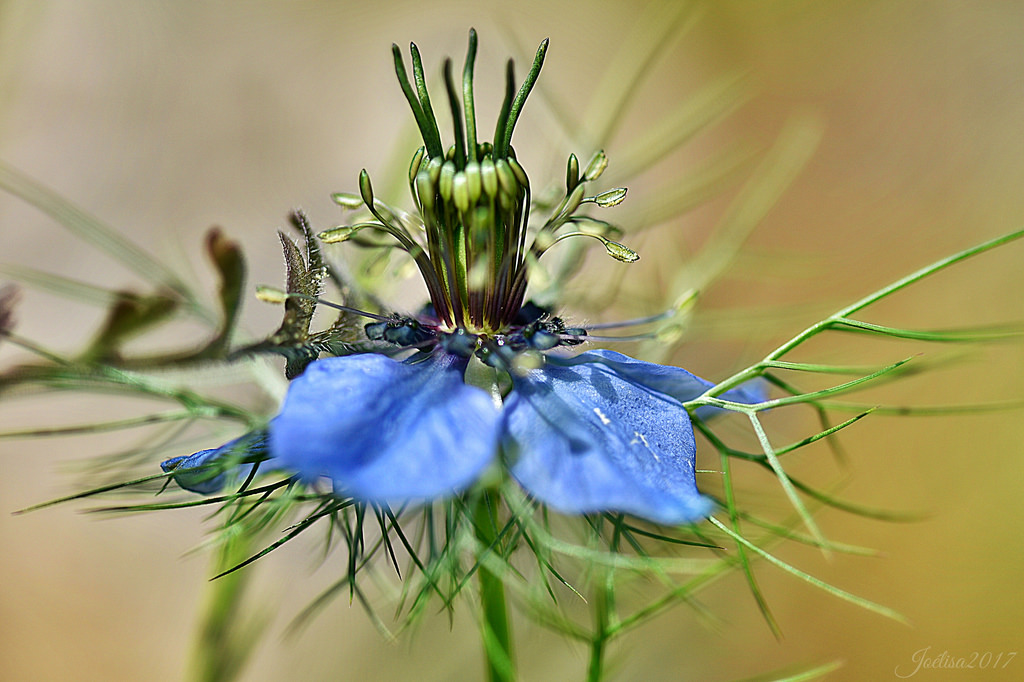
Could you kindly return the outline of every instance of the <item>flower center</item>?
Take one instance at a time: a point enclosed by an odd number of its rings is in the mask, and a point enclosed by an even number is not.
[[[525,247],[530,198],[529,182],[525,172],[514,158],[496,158],[493,146],[487,143],[478,146],[472,154],[460,154],[452,147],[446,158],[427,156],[423,147],[414,156],[410,172],[410,187],[424,225],[427,253],[438,284],[432,296],[432,302],[447,331],[462,329],[475,334],[498,334],[507,330],[522,306],[527,282],[527,252]]]
[[[516,89],[513,61],[507,62],[505,98],[495,126],[493,142],[478,141],[473,86],[477,36],[471,29],[460,94],[453,79],[451,59],[444,60],[444,80],[453,122],[454,144],[443,147],[417,46],[410,45],[414,81],[409,80],[400,49],[393,45],[396,74],[425,144],[414,153],[407,177],[417,216],[410,216],[375,199],[368,173],[360,173],[360,195],[334,194],[335,201],[347,208],[365,207],[375,220],[327,230],[318,236],[326,243],[346,241],[365,229],[386,233],[413,259],[425,283],[433,309],[429,319],[396,318],[366,326],[369,337],[406,346],[430,345],[432,337],[462,349],[472,339],[476,349],[521,346],[542,350],[572,342],[575,335],[556,318],[522,315],[529,275],[548,248],[566,238],[584,236],[601,241],[612,258],[631,263],[640,257],[630,249],[607,238],[619,230],[606,222],[575,214],[582,204],[617,205],[627,193],[622,187],[594,196],[585,196],[585,185],[599,177],[608,162],[602,151],[596,154],[582,175],[576,155],[569,156],[564,197],[541,226],[530,231],[531,183],[511,144],[514,127],[542,68],[549,41],[542,41],[525,81]],[[371,240],[356,240],[372,247],[381,245]]]
[[[527,274],[526,235],[530,211],[530,183],[510,144],[514,126],[541,69],[548,44],[546,40],[541,44],[528,77],[516,93],[513,61],[508,61],[505,99],[497,121],[493,143],[478,143],[473,88],[477,35],[471,30],[462,81],[462,106],[453,80],[451,59],[444,61],[444,79],[453,122],[454,144],[444,151],[424,80],[422,64],[416,44],[410,45],[416,93],[408,80],[398,46],[393,47],[397,76],[425,142],[413,157],[409,173],[410,190],[423,223],[430,274],[426,275],[432,303],[446,331],[461,329],[474,334],[498,334],[506,331],[524,302]]]

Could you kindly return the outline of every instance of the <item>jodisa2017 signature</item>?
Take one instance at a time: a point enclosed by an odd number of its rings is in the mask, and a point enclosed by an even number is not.
[[[947,670],[998,670],[1005,669],[1017,655],[1017,651],[1005,652],[984,652],[974,651],[967,655],[959,656],[951,654],[948,650],[944,650],[940,653],[930,655],[931,646],[917,650],[910,659],[914,667],[899,665],[894,670],[895,677],[905,679],[915,676],[919,671],[940,669]]]

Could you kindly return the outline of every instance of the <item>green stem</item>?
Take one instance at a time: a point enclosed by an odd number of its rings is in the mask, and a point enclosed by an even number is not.
[[[251,614],[243,614],[243,602],[250,572],[239,571],[209,582],[209,590],[199,631],[199,636],[192,653],[190,678],[204,682],[225,682],[238,678],[250,656],[264,626],[260,619],[254,619]],[[220,573],[242,561],[251,552],[249,538],[233,534],[224,541],[215,561],[216,572]]]
[[[599,579],[593,606],[595,629],[591,643],[590,659],[587,678],[588,682],[600,682],[603,678],[603,657],[606,643],[609,637],[608,627],[609,623],[609,613],[610,583],[612,576],[612,572],[610,568],[601,579]]]
[[[482,634],[485,651],[487,678],[490,682],[512,682],[517,678],[512,653],[511,631],[502,579],[482,562],[477,572],[479,581],[481,608],[483,618]],[[478,501],[475,513],[475,533],[483,554],[495,550],[494,544],[498,534],[498,505],[499,497],[496,491],[490,490]]]

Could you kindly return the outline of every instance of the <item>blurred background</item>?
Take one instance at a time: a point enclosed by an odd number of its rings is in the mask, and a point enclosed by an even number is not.
[[[410,116],[394,81],[389,45],[417,41],[433,74],[443,54],[462,60],[468,26],[479,30],[478,117],[486,131],[499,105],[503,59],[513,54],[524,72],[538,41],[551,37],[541,96],[529,102],[514,139],[534,182],[560,179],[569,150],[586,159],[599,143],[612,161],[658,119],[728,74],[746,73],[749,97],[724,121],[630,180],[630,197],[613,219],[625,222],[721,152],[767,149],[796,115],[822,134],[816,151],[717,285],[707,289],[676,362],[712,380],[747,365],[822,316],[938,258],[1024,226],[1024,85],[1024,7],[1002,2],[901,2],[721,1],[698,6],[631,100],[618,131],[601,141],[557,121],[562,108],[572,122],[602,110],[591,94],[645,14],[632,2],[321,2],[208,3],[0,0],[0,160],[37,179],[194,277],[210,292],[216,281],[203,257],[202,237],[215,224],[245,246],[252,283],[282,281],[277,235],[290,208],[302,206],[318,228],[339,220],[328,194],[354,190],[361,167],[376,177],[403,170],[412,151]],[[701,594],[712,624],[681,605],[618,642],[612,653],[612,680],[731,680],[789,666],[845,662],[829,680],[883,680],[915,671],[914,656],[1005,654],[1022,649],[1024,593],[1020,586],[1024,425],[1019,411],[943,417],[870,417],[843,435],[850,459],[844,470],[821,448],[792,459],[802,477],[822,483],[843,479],[842,498],[882,508],[926,512],[924,521],[890,524],[826,510],[819,519],[829,538],[879,549],[881,557],[832,556],[790,545],[780,555],[820,578],[904,613],[909,626],[860,610],[764,565],[757,572],[785,636],[777,641],[762,620],[741,576],[735,574]],[[96,517],[76,502],[17,517],[10,512],[74,491],[83,462],[125,445],[113,435],[0,442],[0,678],[12,680],[183,680],[211,568],[207,554],[191,553],[211,527],[198,512]],[[397,643],[386,643],[358,607],[340,598],[296,637],[284,636],[288,623],[342,568],[339,554],[320,565],[313,543],[280,551],[255,567],[247,617],[270,623],[242,679],[476,679],[483,670],[475,626],[470,617],[432,616]],[[897,404],[933,405],[1018,400],[1024,383],[1024,351],[1016,344],[951,349],[840,337],[809,347],[799,358],[863,365],[921,354],[950,364],[888,390],[883,400]],[[1013,244],[918,285],[861,316],[874,322],[926,329],[1024,319],[1024,250]],[[138,277],[78,240],[41,212],[6,194],[0,196],[0,262],[34,266],[105,287],[140,287]],[[709,239],[735,192],[727,191],[629,242],[643,254],[614,310],[628,316],[632,292],[669,296],[674,275]],[[79,347],[91,336],[103,312],[26,288],[17,311],[18,333],[64,351]],[[587,651],[520,623],[518,643],[524,680],[581,679]],[[0,405],[2,430],[116,418],[116,406],[27,399]],[[914,679],[1009,680],[1024,676],[1024,657],[1001,670],[918,670]],[[773,479],[753,471],[740,482],[749,500],[784,509]],[[243,324],[256,335],[275,328],[279,311],[251,300]],[[810,433],[813,419],[779,419],[780,444]],[[0,346],[4,366],[25,357],[10,346]]]

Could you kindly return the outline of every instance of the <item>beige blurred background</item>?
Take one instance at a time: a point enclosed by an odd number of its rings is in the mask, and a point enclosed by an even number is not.
[[[392,75],[389,44],[416,40],[433,68],[444,53],[462,57],[467,26],[476,26],[482,39],[477,72],[481,127],[487,130],[498,104],[497,78],[506,53],[525,64],[539,39],[551,36],[543,86],[579,110],[639,12],[628,2],[314,2],[188,3],[2,0],[0,4],[0,157],[179,265],[192,264],[203,283],[213,283],[201,253],[201,236],[214,223],[244,241],[253,280],[274,283],[281,278],[275,230],[291,207],[304,206],[319,227],[337,220],[328,193],[355,188],[359,168],[382,174],[391,162],[395,135],[410,119]],[[935,259],[1024,225],[1024,6],[1000,2],[713,2],[662,63],[618,137],[606,142],[610,157],[643,129],[645,117],[669,110],[714,77],[738,68],[750,70],[754,98],[724,125],[694,141],[694,158],[738,142],[768,145],[794,111],[809,112],[826,126],[817,154],[754,235],[731,275],[706,295],[705,328],[674,359],[713,379],[754,360],[822,315]],[[721,620],[711,627],[681,606],[620,641],[612,653],[613,680],[733,680],[786,666],[845,661],[829,680],[884,680],[913,671],[915,651],[966,656],[1024,650],[1024,591],[1020,586],[1024,426],[1019,412],[943,418],[868,418],[844,437],[851,456],[844,498],[878,507],[929,512],[922,522],[892,525],[828,511],[819,518],[829,537],[880,549],[881,558],[823,557],[807,548],[787,547],[781,555],[820,577],[906,614],[907,626],[864,612],[763,565],[758,574],[785,635],[778,642],[763,623],[742,580],[734,575],[703,594],[703,605]],[[76,513],[87,506],[71,504],[19,517],[9,512],[76,489],[72,464],[125,445],[111,436],[0,442],[0,680],[183,680],[210,565],[205,555],[186,555],[208,528],[198,512],[102,518]],[[298,638],[283,637],[288,622],[339,570],[340,554],[319,567],[309,544],[273,555],[256,569],[251,603],[272,622],[242,679],[478,679],[482,664],[471,619],[430,618],[410,640],[386,644],[358,608],[338,600]],[[936,328],[1024,319],[1023,247],[1016,244],[914,289],[864,316],[880,323]],[[6,195],[0,197],[0,260],[41,267],[97,284],[137,286],[134,275],[72,238],[41,213]],[[1018,399],[1024,374],[1020,345],[970,349],[951,370],[916,379],[885,394],[887,400],[928,405]],[[18,313],[19,333],[69,351],[89,337],[97,312],[27,290]],[[536,628],[518,628],[523,680],[582,679],[586,653]],[[535,181],[572,150],[542,103],[531,101],[516,134]],[[898,359],[919,352],[941,356],[950,350],[842,338],[812,347],[803,357],[850,363]],[[28,401],[0,406],[2,427],[77,422],[93,417],[86,404]],[[683,253],[698,246],[725,203],[717,201],[642,241],[650,251],[666,239]],[[917,680],[1011,680],[1024,678],[1023,654],[1003,670],[919,670]],[[631,185],[630,201],[642,203],[660,183],[687,174],[686,153]],[[825,483],[843,475],[822,448],[792,460],[803,477]],[[781,510],[771,479],[752,471],[741,479],[744,492]],[[245,325],[256,333],[271,329],[277,312],[250,303]],[[652,257],[634,271],[647,288],[671,278]],[[782,420],[780,441],[800,437],[812,422]],[[5,365],[19,356],[0,346]]]

